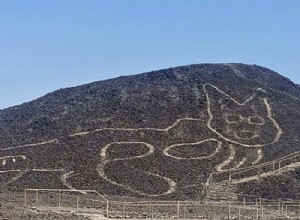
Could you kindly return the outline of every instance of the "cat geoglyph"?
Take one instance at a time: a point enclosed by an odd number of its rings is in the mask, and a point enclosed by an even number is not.
[[[178,181],[158,170],[150,171],[144,167],[136,169],[137,164],[146,159],[151,161],[157,154],[179,164],[185,161],[211,163],[214,158],[220,155],[221,150],[226,151],[227,154],[222,155],[222,160],[214,164],[215,170],[222,171],[250,166],[261,162],[263,158],[263,147],[270,147],[279,140],[282,134],[282,130],[272,114],[272,109],[263,89],[258,89],[241,103],[214,85],[208,83],[203,85],[203,90],[207,103],[207,122],[199,118],[179,118],[171,126],[164,128],[100,128],[95,130],[76,133],[69,135],[70,140],[90,135],[96,135],[98,138],[107,135],[114,138],[109,142],[95,147],[99,150],[99,163],[95,166],[98,177],[112,185],[143,196],[163,196],[174,193],[178,188]],[[48,141],[24,145],[8,147],[0,150],[0,174],[17,173],[9,182],[16,181],[30,170],[32,172],[60,172],[62,182],[69,188],[77,188],[69,181],[72,176],[79,174],[63,166],[61,162],[54,162],[46,167],[47,161],[40,161],[48,158],[34,158],[29,149],[41,150],[46,147],[50,148],[54,147],[58,149],[63,141],[56,139]],[[131,181],[125,182],[116,176],[107,173],[108,168],[115,169],[119,166],[121,174],[123,169],[127,171],[136,170],[129,175],[136,175],[137,183],[140,177],[154,184],[155,190],[146,191],[135,185],[130,185]],[[183,126],[189,128],[190,123],[200,130],[208,130],[209,137],[201,136],[186,138],[186,133],[180,133]],[[121,149],[122,154],[116,156],[113,151]],[[203,149],[212,148],[203,155]],[[173,134],[180,135],[179,139],[172,137]],[[164,189],[159,191],[161,184],[165,185]],[[56,156],[52,154],[51,158],[55,160]],[[138,150],[132,153],[132,149]],[[160,143],[167,143],[166,146]],[[185,132],[191,133],[187,129]],[[178,150],[182,150],[180,155]],[[53,150],[53,154],[58,153]]]

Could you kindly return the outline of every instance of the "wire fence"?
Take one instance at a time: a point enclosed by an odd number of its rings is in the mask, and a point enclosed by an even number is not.
[[[279,159],[267,162],[260,164],[247,167],[228,170],[212,173],[210,176],[209,184],[213,183],[222,182],[240,183],[244,181],[248,181],[252,176],[252,178],[267,177],[276,174],[280,174],[287,171],[291,170],[296,167],[300,167],[300,152],[295,152]]]
[[[34,207],[62,212],[74,212],[77,214],[90,212],[97,213],[101,214],[107,205],[107,199],[100,194],[96,191],[92,190],[76,190],[54,189],[25,189],[24,194],[24,203],[25,207]]]
[[[59,212],[94,213],[103,215],[109,218],[120,219],[219,219],[282,219],[286,218],[295,219],[299,219],[300,211],[300,201],[296,201],[284,199],[273,200],[258,198],[252,195],[240,194],[230,192],[230,184],[243,181],[243,179],[263,176],[273,175],[277,173],[285,172],[292,169],[295,164],[300,163],[300,153],[296,152],[287,156],[277,160],[245,168],[230,170],[222,172],[212,173],[207,180],[201,193],[200,201],[122,201],[110,200],[93,190],[76,190],[54,189],[26,189],[24,196],[25,206],[38,207],[45,209],[54,210]],[[210,193],[210,201],[206,203],[203,199]],[[221,186],[220,191],[214,190],[215,185]]]
[[[196,201],[110,201],[95,191],[89,190],[80,190],[38,189],[26,189],[24,196],[25,206],[51,210],[61,212],[72,212],[77,214],[88,213],[98,214],[113,219],[206,219],[212,219],[216,220],[227,219],[268,219],[272,220],[281,219],[299,219],[300,211],[300,201],[287,201],[270,200],[258,198],[252,200],[216,202],[210,202],[208,203]]]
[[[210,174],[200,194],[200,198],[203,199],[209,192],[213,191],[214,185],[227,184],[227,190],[223,191],[224,193],[230,190],[230,185],[235,184],[246,182],[264,177],[267,177],[280,174],[292,170],[296,167],[300,167],[300,152],[295,152],[291,154],[276,160],[248,167],[228,170],[217,172]]]

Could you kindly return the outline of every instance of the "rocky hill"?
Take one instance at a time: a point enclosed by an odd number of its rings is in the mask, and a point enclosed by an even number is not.
[[[96,82],[72,88],[57,90],[31,102],[0,111],[0,182],[3,189],[15,190],[30,187],[95,189],[104,194],[154,198],[172,198],[191,199],[196,198],[210,172],[225,172],[229,170],[251,166],[274,160],[300,150],[300,87],[272,70],[255,65],[233,64],[203,64],[178,67]],[[287,176],[295,181],[293,186],[298,187],[297,169]]]

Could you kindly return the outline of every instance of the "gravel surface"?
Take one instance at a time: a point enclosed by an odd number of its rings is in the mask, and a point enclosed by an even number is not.
[[[78,216],[75,214],[60,214],[55,212],[38,210],[39,209],[33,208],[28,208],[24,207],[23,202],[23,194],[21,193],[14,193],[0,192],[0,220],[17,220],[21,219],[26,220],[34,219],[43,220],[86,220],[91,219],[83,216]]]

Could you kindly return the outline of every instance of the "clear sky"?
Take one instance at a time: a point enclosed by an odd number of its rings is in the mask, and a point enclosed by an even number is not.
[[[272,69],[289,78],[296,83],[300,85],[300,0],[295,0],[0,0],[0,91],[1,95],[0,108],[4,108],[32,100],[54,90],[118,76],[138,73],[175,66],[200,63],[221,63],[235,62],[261,65]]]

